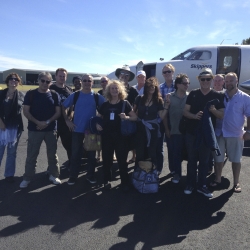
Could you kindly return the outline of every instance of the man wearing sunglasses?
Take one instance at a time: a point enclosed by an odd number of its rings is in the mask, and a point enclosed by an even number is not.
[[[157,156],[159,160],[158,165],[158,170],[159,174],[162,172],[164,159],[163,149],[164,139],[166,142],[168,153],[168,165],[170,173],[173,175],[175,174],[174,169],[174,164],[173,153],[174,155],[173,149],[171,145],[169,137],[167,136],[168,132],[166,128],[167,128],[166,119],[162,121],[159,117],[160,126],[161,136],[159,139],[157,149]],[[174,84],[173,75],[174,77],[175,67],[171,64],[165,64],[162,70],[162,74],[164,78],[165,82],[160,84],[159,88],[160,90],[161,95],[164,101],[166,101],[166,96],[170,93],[174,92],[175,91]]]
[[[56,132],[57,128],[57,124],[56,120],[61,114],[60,102],[60,98],[58,94],[54,91],[53,92],[49,90],[49,86],[51,85],[52,77],[50,73],[46,72],[39,73],[38,80],[39,85],[38,89],[28,91],[25,96],[23,105],[24,105],[23,111],[24,115],[28,120],[28,137],[27,156],[25,166],[25,172],[23,178],[23,180],[20,185],[20,188],[26,188],[29,184],[32,178],[35,173],[35,169],[37,164],[37,159],[42,142],[44,141],[46,145],[48,162],[49,168],[48,167],[49,175],[49,180],[56,185],[61,184],[59,177],[60,171],[57,154],[57,134]]]
[[[130,69],[128,66],[124,66],[121,68],[117,68],[115,74],[118,79],[123,82],[126,88],[128,95],[126,99],[131,105],[132,106],[134,105],[135,99],[138,95],[138,94],[135,88],[131,87],[129,84],[129,82],[133,80],[135,76],[135,75]]]
[[[104,96],[104,92],[108,83],[109,80],[108,77],[105,76],[101,78],[100,83],[102,87],[102,89],[98,91],[99,94],[103,96]]]
[[[208,171],[209,162],[209,158],[211,151],[209,147],[202,140],[200,145],[198,149],[195,145],[197,137],[197,131],[201,120],[203,115],[203,111],[207,103],[215,99],[219,100],[218,104],[210,106],[209,110],[212,122],[213,127],[215,127],[216,118],[222,119],[224,114],[224,105],[221,94],[210,88],[213,78],[212,70],[208,68],[204,68],[199,74],[198,79],[200,84],[200,88],[191,91],[187,98],[186,104],[183,111],[184,116],[188,118],[187,122],[186,131],[186,145],[188,154],[187,175],[187,185],[184,191],[185,194],[191,194],[194,189],[196,185],[197,173],[197,162],[199,162],[197,192],[201,193],[205,196],[210,198],[214,195],[208,190],[206,183],[206,178]]]
[[[62,109],[63,115],[69,130],[72,131],[72,152],[70,168],[70,177],[68,180],[68,185],[74,185],[76,181],[78,176],[81,163],[82,150],[85,132],[85,131],[89,129],[89,121],[91,117],[96,116],[96,112],[97,108],[94,93],[92,90],[93,82],[93,76],[86,74],[82,76],[82,88],[77,99],[74,98],[77,92],[71,95],[64,101],[62,105]],[[87,151],[88,166],[86,180],[92,184],[96,183],[95,175],[95,171],[96,161],[95,157],[96,151]],[[74,120],[72,121],[67,115],[66,110],[72,107],[74,104]],[[98,106],[100,107],[104,101],[104,97],[98,94]]]
[[[56,80],[55,84],[51,84],[50,88],[58,93],[61,99],[62,104],[73,91],[71,88],[66,85],[67,75],[67,70],[63,68],[59,68],[56,70],[56,74],[55,76]],[[69,130],[65,121],[62,115],[58,118],[58,125],[57,130],[58,128],[57,134],[57,138],[61,137],[61,142],[67,153],[68,159],[68,167],[70,166],[71,148],[72,135],[70,130]],[[69,119],[72,119],[71,114],[72,114],[72,110],[68,109],[70,110],[67,110],[67,115]]]

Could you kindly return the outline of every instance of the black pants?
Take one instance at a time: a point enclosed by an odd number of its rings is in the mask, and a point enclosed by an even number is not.
[[[158,166],[157,156],[158,136],[158,129],[157,125],[153,125],[154,129],[152,130],[150,130],[151,136],[150,144],[148,148],[147,146],[147,142],[148,144],[147,137],[145,127],[140,121],[137,125],[136,142],[136,164],[137,166],[139,161],[144,161],[149,158],[151,158],[151,160],[156,167]]]
[[[119,169],[121,181],[122,186],[123,185],[128,185],[129,183],[129,178],[127,166],[128,146],[128,142],[126,137],[118,133],[103,133],[102,138],[102,149],[103,167],[104,179],[104,183],[111,181],[112,177],[112,173],[113,157],[114,151],[115,151]]]
[[[60,136],[62,144],[65,149],[66,150],[69,162],[70,162],[72,149],[72,133],[69,129],[65,122],[66,121],[62,121],[58,122],[58,127],[57,136],[57,140]]]

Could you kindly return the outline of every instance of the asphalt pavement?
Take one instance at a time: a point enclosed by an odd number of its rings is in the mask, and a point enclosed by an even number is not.
[[[82,161],[81,172],[76,184],[72,186],[67,185],[68,173],[66,166],[66,154],[59,139],[58,146],[58,153],[61,169],[61,176],[62,184],[58,186],[51,184],[45,174],[47,166],[46,147],[42,145],[38,159],[36,174],[27,189],[21,191],[19,187],[24,171],[26,154],[27,122],[25,118],[25,130],[20,140],[17,156],[17,169],[14,183],[7,183],[4,179],[4,163],[0,169],[0,250],[29,249],[100,249],[104,250],[165,249],[250,249],[250,206],[249,202],[250,186],[249,178],[250,174],[250,144],[246,142],[242,164],[241,178],[242,193],[233,193],[233,189],[231,164],[227,162],[223,172],[224,177],[220,189],[214,190],[214,196],[211,200],[196,192],[190,195],[185,195],[183,191],[185,187],[186,175],[186,162],[183,162],[183,176],[179,184],[172,184],[168,168],[166,146],[165,155],[164,170],[160,177],[160,191],[155,194],[141,194],[133,189],[126,193],[122,192],[119,187],[120,182],[116,163],[113,169],[114,176],[113,187],[110,191],[103,190],[102,183],[102,167],[101,162],[96,169],[97,185],[90,185],[86,180],[86,161]],[[213,179],[213,174],[208,178],[208,182]],[[132,172],[132,164],[129,168]]]

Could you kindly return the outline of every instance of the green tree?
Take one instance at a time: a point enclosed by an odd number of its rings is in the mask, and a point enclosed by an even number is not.
[[[248,39],[244,39],[243,38],[242,45],[250,45],[250,38],[246,38]]]

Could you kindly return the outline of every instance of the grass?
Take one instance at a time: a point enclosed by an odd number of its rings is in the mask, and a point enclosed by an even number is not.
[[[38,88],[38,85],[23,85],[21,86],[22,85],[18,86],[18,90],[25,92],[27,92],[29,90]],[[4,89],[6,88],[6,84],[0,84],[0,89]],[[102,88],[94,88],[95,93],[96,92]]]

